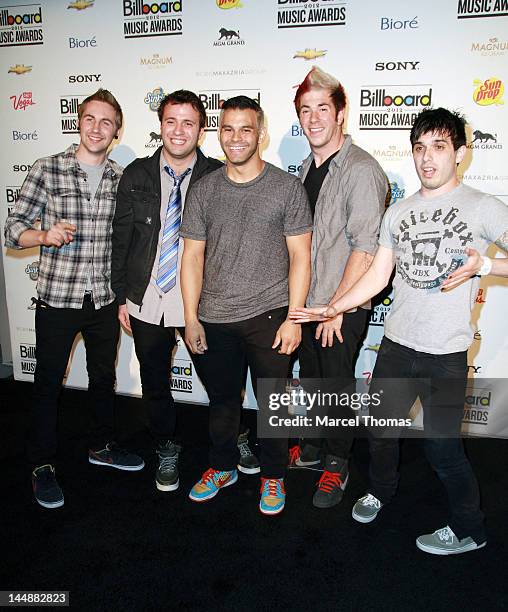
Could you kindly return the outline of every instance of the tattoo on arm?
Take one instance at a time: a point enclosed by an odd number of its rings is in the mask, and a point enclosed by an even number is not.
[[[495,245],[506,252],[508,252],[508,230],[507,230],[495,241]]]

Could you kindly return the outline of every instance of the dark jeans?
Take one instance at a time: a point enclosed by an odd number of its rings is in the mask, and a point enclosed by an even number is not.
[[[81,333],[85,344],[87,368],[89,381],[88,388],[93,419],[93,425],[89,445],[93,449],[103,448],[107,442],[113,440],[114,430],[114,405],[115,365],[119,335],[119,327],[116,302],[95,311],[92,301],[85,301],[81,309],[53,308],[43,302],[39,301],[36,308],[35,319],[36,343],[36,366],[34,381],[31,427],[28,445],[28,458],[34,467],[47,463],[54,464],[57,450],[57,415],[59,394],[74,340],[77,334]]]
[[[174,440],[176,425],[176,409],[170,386],[171,368],[173,351],[176,345],[176,328],[184,338],[184,328],[167,327],[144,322],[131,316],[130,320],[136,355],[140,364],[140,370],[143,398],[148,410],[150,431],[157,443],[167,439]]]
[[[459,539],[469,536],[479,543],[485,541],[484,516],[480,508],[479,487],[471,466],[465,454],[460,434],[467,376],[467,352],[436,355],[419,352],[391,341],[385,337],[382,341],[375,366],[370,391],[371,395],[383,388],[383,401],[379,408],[371,408],[370,414],[375,417],[406,418],[418,395],[424,411],[424,448],[427,459],[446,489],[450,511],[449,525]],[[399,476],[398,471],[400,443],[398,437],[383,437],[387,432],[375,431],[369,441],[371,460],[369,470],[370,483],[369,491],[383,503],[388,503],[396,492]],[[383,379],[399,379],[391,383]]]
[[[200,374],[210,400],[210,436],[211,440],[210,465],[213,469],[229,471],[235,469],[238,461],[237,435],[238,435],[244,378],[245,364],[249,366],[254,390],[260,410],[267,409],[265,391],[258,393],[258,380],[262,378],[279,379],[283,388],[289,375],[290,356],[278,354],[277,349],[271,349],[277,330],[286,318],[287,307],[272,310],[250,319],[238,322],[217,324],[202,322],[206,334],[208,349],[203,355],[199,356]],[[260,461],[262,475],[267,478],[284,478],[287,461],[287,439],[262,439]]]
[[[316,340],[315,335],[318,323],[302,325],[302,343],[299,351],[300,379],[314,379],[324,381],[317,385],[323,392],[325,384],[335,386],[334,379],[341,388],[355,383],[355,362],[361,340],[366,328],[369,311],[359,307],[356,312],[344,314],[341,330],[344,342],[340,343],[335,336],[332,347],[321,347],[321,339]],[[354,429],[350,427],[344,427],[337,432],[338,436],[321,440],[309,439],[308,443],[317,446],[321,445],[325,455],[333,455],[344,459],[348,458],[354,440]],[[326,391],[337,392],[338,388],[331,388]],[[342,416],[354,417],[354,413]],[[308,392],[317,390],[305,388]]]

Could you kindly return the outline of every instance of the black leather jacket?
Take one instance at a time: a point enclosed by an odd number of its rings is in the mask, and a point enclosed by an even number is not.
[[[120,305],[125,304],[127,299],[140,306],[149,281],[157,249],[160,226],[161,189],[160,172],[160,158],[162,147],[160,147],[153,156],[134,160],[124,171],[118,187],[115,213],[113,221],[111,285]],[[197,148],[197,159],[190,179],[189,188],[201,177],[221,167],[223,163],[213,158],[208,158]]]

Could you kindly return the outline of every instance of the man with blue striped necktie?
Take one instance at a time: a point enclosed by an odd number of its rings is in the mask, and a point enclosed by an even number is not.
[[[112,239],[112,286],[119,303],[119,318],[123,327],[132,333],[140,366],[143,398],[147,404],[150,420],[150,428],[157,445],[158,464],[156,474],[156,487],[162,491],[172,491],[178,489],[178,447],[175,443],[176,411],[170,388],[170,374],[172,354],[176,344],[175,330],[184,335],[183,307],[179,281],[179,270],[183,244],[180,244],[179,231],[182,210],[189,187],[200,177],[221,167],[221,162],[204,156],[197,145],[204,133],[206,114],[203,104],[197,95],[190,91],[178,90],[163,98],[158,111],[161,127],[162,146],[150,157],[137,159],[126,168],[118,192]]]

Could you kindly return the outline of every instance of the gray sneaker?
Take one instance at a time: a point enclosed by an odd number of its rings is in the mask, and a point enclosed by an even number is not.
[[[376,517],[383,505],[376,497],[369,493],[368,493],[357,501],[353,507],[352,512],[352,517],[357,521],[363,523],[368,523],[374,521]]]
[[[240,472],[247,474],[254,474],[260,472],[260,464],[258,458],[252,451],[249,446],[249,439],[248,441],[249,430],[239,435],[238,438],[237,444],[240,454],[240,458],[237,467]]]
[[[481,548],[486,545],[486,541],[478,545],[470,536],[459,540],[449,526],[447,526],[432,533],[420,536],[416,540],[416,546],[421,550],[428,553],[438,555],[444,555],[459,554]]]
[[[179,447],[169,440],[160,442],[156,451],[158,458],[158,464],[156,472],[156,486],[159,491],[173,491],[179,488],[179,483],[178,460]]]

